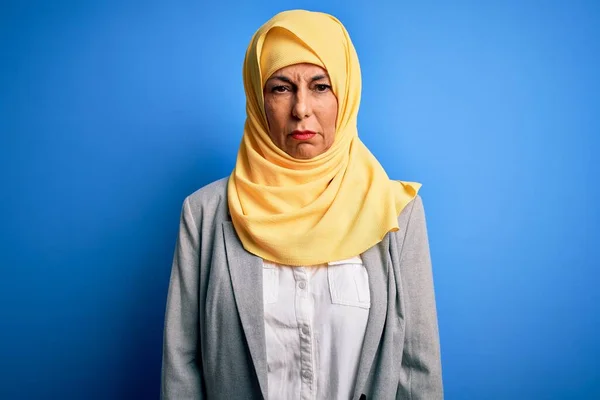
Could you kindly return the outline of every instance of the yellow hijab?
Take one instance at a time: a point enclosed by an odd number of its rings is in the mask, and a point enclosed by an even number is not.
[[[277,14],[255,33],[247,50],[243,70],[244,86],[247,99],[245,128],[235,167],[228,182],[228,203],[234,227],[245,249],[261,258],[286,265],[314,265],[353,257],[362,253],[382,240],[388,232],[398,230],[397,218],[401,211],[416,195],[421,185],[413,182],[391,181],[382,167],[358,137],[357,120],[361,90],[361,78],[358,57],[346,30],[339,20],[328,14],[294,9]],[[274,145],[268,134],[268,126],[264,109],[263,85],[273,72],[285,66],[305,62],[319,65],[327,70],[338,102],[338,114],[334,144],[325,153],[308,160],[294,159]]]

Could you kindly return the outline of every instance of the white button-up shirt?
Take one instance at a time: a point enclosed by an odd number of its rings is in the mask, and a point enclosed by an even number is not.
[[[263,289],[268,375],[269,400],[303,399],[350,399],[353,392],[370,306],[370,296],[367,272],[359,256],[350,259],[309,267],[290,267],[263,261]]]

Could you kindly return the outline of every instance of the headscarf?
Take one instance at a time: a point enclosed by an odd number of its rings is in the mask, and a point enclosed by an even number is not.
[[[398,230],[397,218],[402,210],[416,195],[421,185],[417,183],[390,180],[380,164],[358,137],[357,120],[361,90],[361,78],[358,57],[346,29],[339,20],[329,14],[300,10],[280,12],[261,27],[253,36],[246,53],[243,70],[247,117],[235,167],[228,181],[228,203],[233,225],[245,249],[263,259],[286,265],[307,266],[350,258],[362,253],[382,240],[388,232]],[[327,70],[338,105],[334,144],[325,152],[311,159],[295,159],[277,147],[270,138],[264,106],[263,87],[270,75],[280,68],[297,63],[313,63]]]

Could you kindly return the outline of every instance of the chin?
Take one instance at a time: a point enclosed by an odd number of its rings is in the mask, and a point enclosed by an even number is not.
[[[296,151],[288,154],[294,158],[298,159],[302,159],[305,160],[314,158],[323,153],[325,151],[317,151],[314,149],[310,150],[312,151]]]
[[[300,154],[302,155],[295,154],[291,154],[292,157],[296,159],[305,160],[307,160],[315,157],[315,155],[310,155]]]

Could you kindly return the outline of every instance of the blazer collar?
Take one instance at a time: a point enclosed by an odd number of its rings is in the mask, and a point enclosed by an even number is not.
[[[256,372],[263,397],[268,398],[267,379],[267,369],[262,280],[262,259],[245,250],[235,231],[232,222],[224,221],[223,227],[229,270],[236,303],[242,325]],[[364,252],[361,256],[369,276],[370,295],[371,303],[364,340],[359,362],[359,367],[356,380],[355,393],[361,393],[369,375],[382,334],[387,312],[389,252],[389,234],[381,242]]]
[[[231,221],[225,221],[223,225],[223,229],[229,270],[236,304],[249,349],[254,365],[263,397],[268,399],[266,349],[262,281],[262,259],[246,251],[238,237]]]
[[[390,261],[389,254],[389,235],[386,235],[383,240],[363,253],[361,256],[369,277],[369,282],[371,305],[369,313],[365,335],[361,352],[355,386],[355,398],[359,398],[360,394],[362,393],[372,368],[373,362],[380,343],[387,314],[388,298],[388,278]]]

